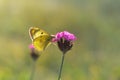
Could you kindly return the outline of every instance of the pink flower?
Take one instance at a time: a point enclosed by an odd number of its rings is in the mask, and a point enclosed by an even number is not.
[[[74,34],[72,34],[66,31],[63,32],[63,37],[67,40],[72,41],[76,40],[76,36],[75,38]]]
[[[39,53],[37,53],[32,43],[31,45],[30,43],[29,47],[31,50],[31,56],[33,60],[37,60],[39,56]]]
[[[33,44],[30,44],[29,47],[30,49],[34,49],[34,48]]]
[[[66,40],[71,41],[75,41],[76,40],[76,36],[75,38],[74,34],[70,33],[67,31],[62,31],[64,32],[60,32],[55,35],[55,38],[53,38],[53,42],[59,41],[62,37],[63,38]]]
[[[76,39],[75,35],[71,33],[70,33],[67,31],[62,31],[64,32],[59,32],[55,35],[55,39],[54,37],[52,41],[55,42],[57,42],[59,49],[64,53],[65,53],[72,48],[73,44],[73,41],[77,40]]]

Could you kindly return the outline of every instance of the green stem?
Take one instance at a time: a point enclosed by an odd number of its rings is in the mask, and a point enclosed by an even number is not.
[[[33,60],[32,69],[31,73],[30,80],[33,80],[34,79],[35,71],[36,64],[36,60]]]
[[[65,54],[63,52],[62,58],[61,67],[60,65],[60,70],[58,78],[58,80],[61,80],[61,76],[63,64],[64,62]]]

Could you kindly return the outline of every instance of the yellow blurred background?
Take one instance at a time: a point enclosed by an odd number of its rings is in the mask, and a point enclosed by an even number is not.
[[[72,50],[67,53],[65,59],[62,75],[62,80],[120,80],[120,36],[119,38],[120,32],[120,0],[17,0],[0,0],[0,80],[29,80],[30,74],[31,74],[32,60],[30,56],[30,50],[28,47],[31,42],[28,32],[29,27],[34,26],[38,26],[46,31],[51,34],[54,34],[58,32],[66,30],[73,33],[77,36],[77,40],[74,44]],[[34,80],[57,80],[62,53],[59,50],[56,45],[50,45],[42,54],[37,62]]]

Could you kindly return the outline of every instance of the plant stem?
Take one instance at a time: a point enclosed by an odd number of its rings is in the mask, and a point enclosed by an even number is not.
[[[63,52],[62,59],[60,69],[59,73],[58,80],[61,80],[61,76],[63,64],[64,62],[65,54]]]
[[[36,64],[36,60],[33,60],[32,69],[31,73],[30,80],[33,80],[34,79],[35,71]]]

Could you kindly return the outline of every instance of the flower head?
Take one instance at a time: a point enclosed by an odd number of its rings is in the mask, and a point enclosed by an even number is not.
[[[64,53],[65,53],[72,48],[73,44],[73,40],[74,42],[76,40],[76,36],[75,38],[74,34],[70,33],[67,31],[62,31],[64,32],[60,32],[55,35],[55,38],[53,38],[53,42],[57,42],[58,44],[59,49]]]
[[[67,31],[65,31],[57,33],[54,39],[53,38],[54,43],[55,41],[59,41],[62,37],[63,38],[66,40],[71,41],[75,41],[76,40],[76,36],[75,38],[74,34],[72,34]]]
[[[32,43],[31,45],[30,43],[29,47],[31,50],[31,56],[33,60],[37,60],[39,56],[38,52],[36,51]]]
[[[34,48],[33,44],[30,44],[29,47],[30,49],[34,49]]]

